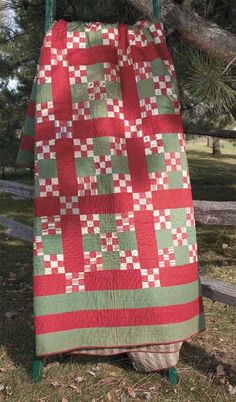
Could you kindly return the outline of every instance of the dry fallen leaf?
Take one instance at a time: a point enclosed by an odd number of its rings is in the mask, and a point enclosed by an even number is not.
[[[78,387],[73,383],[72,383],[68,386],[73,389],[78,390]]]
[[[112,401],[112,397],[110,392],[108,392],[107,397],[108,401],[111,402]]]
[[[135,398],[136,398],[137,394],[131,387],[128,387],[127,390],[130,397]]]
[[[50,369],[52,367],[59,366],[60,364],[60,362],[56,361],[49,363],[45,366],[45,369]]]
[[[80,383],[85,380],[85,377],[78,377],[73,380],[77,383]]]
[[[95,371],[97,371],[101,369],[102,367],[102,363],[98,363],[98,364],[92,366],[92,369]]]
[[[228,392],[229,390],[230,395],[236,395],[236,386],[232,386],[231,383],[228,387]]]
[[[0,391],[3,391],[5,388],[5,384],[1,383],[0,386]]]
[[[62,385],[57,382],[59,381],[52,381],[51,384],[52,385],[55,387],[60,386]]]
[[[10,319],[17,315],[17,312],[13,311],[9,312],[6,312],[5,315],[6,318]]]
[[[70,402],[65,398],[63,398],[61,402]]]
[[[225,374],[224,366],[220,364],[218,365],[217,365],[216,369],[216,373],[217,377],[221,377],[226,375]]]
[[[228,244],[224,243],[222,245],[222,249],[226,249],[230,246]]]
[[[16,273],[12,272],[9,272],[9,276],[8,280],[13,281],[17,280],[16,279],[16,275],[17,277]]]
[[[87,370],[88,373],[95,377],[96,377],[96,375],[93,371]]]

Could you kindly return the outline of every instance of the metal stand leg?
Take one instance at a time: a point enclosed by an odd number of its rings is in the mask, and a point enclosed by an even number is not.
[[[37,383],[41,381],[43,369],[44,363],[44,358],[39,357],[35,356],[33,359],[32,366],[32,381],[35,383]]]
[[[171,385],[177,385],[177,384],[179,380],[176,368],[172,367],[173,368],[168,369],[168,378]]]

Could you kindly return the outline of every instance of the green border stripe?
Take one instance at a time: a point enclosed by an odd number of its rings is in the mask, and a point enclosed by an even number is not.
[[[154,307],[176,305],[190,302],[198,298],[201,293],[199,286],[199,280],[188,284],[178,286],[130,290],[100,291],[78,292],[57,295],[38,297],[34,297],[34,312],[35,316],[41,316],[45,315],[83,310],[93,310],[108,309]]]
[[[153,343],[174,343],[188,338],[196,334],[205,329],[204,313],[189,320],[184,322],[173,324],[154,326],[117,327],[109,328],[86,328],[39,335],[35,336],[36,346],[36,354],[39,355],[64,352],[78,348],[84,347],[88,347],[92,348],[97,347],[113,347],[135,345],[141,345]]]

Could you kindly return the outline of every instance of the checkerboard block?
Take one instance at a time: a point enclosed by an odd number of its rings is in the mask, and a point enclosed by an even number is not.
[[[131,138],[144,137],[142,120],[140,117],[140,119],[136,119],[135,121],[126,120],[126,119],[124,120],[125,132],[125,138]]]
[[[135,223],[134,212],[132,211],[128,212],[124,212],[115,214],[117,230],[119,232],[130,231],[134,231],[135,229]]]
[[[59,196],[59,187],[58,178],[49,178],[45,179],[39,179],[39,185],[40,197],[48,197],[52,196],[54,197]]]
[[[79,102],[72,103],[72,119],[73,121],[82,120],[89,120],[92,118],[91,115],[90,102],[88,101],[83,101],[85,102],[77,103]]]
[[[42,216],[41,219],[41,224],[42,236],[49,236],[56,235],[60,235],[62,234],[61,229],[61,219],[60,215],[55,215],[51,216]]]
[[[37,71],[36,77],[36,81],[38,85],[40,85],[47,84],[47,83],[51,84],[52,81],[51,76],[51,65],[45,65]]]
[[[84,254],[84,268],[85,272],[103,271],[103,264],[102,251],[85,251]]]
[[[155,116],[159,114],[159,112],[156,98],[155,97],[151,97],[149,98],[141,99],[140,101],[141,117],[144,118]]]
[[[158,172],[153,172],[149,173],[151,191],[166,190],[167,190],[170,188],[169,184],[168,173],[166,172],[160,172],[156,171]]]
[[[78,197],[76,196],[60,196],[60,214],[63,215],[74,214],[78,214],[80,213],[79,208],[79,204]]]
[[[142,30],[137,28],[134,32],[134,30],[128,30],[128,39],[131,47],[132,46],[146,47],[148,43],[147,37],[146,36]]]
[[[189,253],[189,259],[190,263],[198,262],[198,249],[197,244],[192,244],[194,245],[188,245]]]
[[[113,232],[115,233],[102,233],[101,236],[101,247],[102,251],[107,251],[105,252],[112,251],[119,251],[119,242],[118,238],[117,233]]]
[[[155,95],[159,96],[160,95],[169,96],[167,95],[172,95],[173,93],[171,81],[171,77],[168,75],[164,76],[157,76],[153,77],[155,91]]]
[[[120,82],[120,74],[119,67],[117,64],[113,63],[104,63],[104,77],[105,81],[112,81],[121,83]]]
[[[126,49],[118,48],[118,64],[120,67],[131,66],[133,65],[132,53],[131,48],[129,45]]]
[[[84,277],[85,273],[83,272],[80,272],[76,273],[67,273],[65,274],[66,282],[66,293],[71,293],[81,291],[85,291],[85,284]]]
[[[127,158],[127,147],[125,138],[119,137],[111,137],[110,140],[110,149],[111,155],[122,156],[126,156]]]
[[[44,261],[45,273],[46,275],[59,274],[63,274],[65,273],[64,264],[64,258],[63,254],[54,254],[50,255],[44,254],[43,257]]]
[[[158,250],[158,254],[159,264],[160,268],[168,267],[176,265],[174,247],[165,247],[167,248],[160,249]]]
[[[123,104],[122,100],[114,99],[107,99],[107,101],[108,117],[110,117],[120,119],[124,119],[124,115]]]
[[[98,32],[102,30],[102,24],[100,22],[96,22],[96,21],[94,22],[86,22],[85,25],[85,32]]]
[[[131,178],[129,174],[121,174],[115,173],[113,174],[114,188],[114,193],[132,193],[132,182]]]
[[[146,268],[141,268],[142,286],[142,288],[151,288],[160,287],[160,282],[159,269],[157,268],[150,268],[144,269]]]
[[[73,130],[72,125],[72,121],[65,121],[55,120],[54,123],[55,129],[55,133],[56,139],[68,138],[72,138],[72,134]]]
[[[105,81],[93,81],[88,83],[88,94],[89,100],[96,100],[105,99],[107,96]]]
[[[92,214],[82,215],[81,213],[80,218],[82,233],[83,234],[100,233],[100,225],[99,214]]]
[[[75,138],[74,140],[73,138],[74,150],[74,154],[75,158],[85,158],[94,157],[94,145],[93,138]]]
[[[39,123],[44,123],[50,121],[54,121],[55,119],[53,103],[52,101],[48,101],[50,102],[45,102],[37,104],[36,105],[36,122]]]
[[[151,62],[146,61],[142,61],[140,62],[134,63],[133,65],[135,76],[136,83],[143,80],[148,79],[152,77],[152,73]]]
[[[82,49],[86,48],[86,36],[85,32],[71,31],[69,32],[67,32],[67,49]]]
[[[78,188],[78,197],[83,196],[98,195],[98,189],[97,176],[82,176],[84,177],[79,177],[77,178]]]
[[[81,65],[77,66],[69,66],[69,73],[70,85],[77,84],[87,83],[88,81],[87,70],[87,66],[85,65]]]
[[[159,27],[158,28],[158,24],[153,24],[150,26],[150,30],[153,36],[154,40],[154,41],[156,44],[160,44],[165,42],[165,38],[163,33],[164,29],[163,28],[163,24],[159,23]]]
[[[39,256],[43,255],[43,251],[42,236],[34,236],[33,245],[33,255],[35,256]]]
[[[139,192],[141,193],[133,192],[133,194],[134,210],[137,211],[153,210],[152,196],[151,191],[148,191],[144,192]]]
[[[154,226],[155,230],[170,229],[171,229],[171,218],[170,209],[165,209],[161,210],[155,210],[153,211],[154,221]]]
[[[163,138],[162,134],[155,134],[154,136],[150,136],[148,135],[144,136],[145,154],[147,155],[163,153],[164,151],[164,145]]]
[[[134,249],[135,250],[121,250],[120,253],[120,269],[123,270],[129,270],[136,269],[140,270],[141,268],[140,262],[139,259],[138,250]]]
[[[53,66],[57,66],[68,67],[69,63],[68,62],[68,54],[67,49],[63,49],[51,48],[51,65]]]
[[[43,140],[41,141],[36,141],[36,156],[38,161],[43,160],[45,160],[56,159],[56,155],[55,140]]]
[[[112,28],[103,29],[102,32],[102,37],[103,45],[107,46],[111,46],[118,47],[119,40],[118,29],[116,28],[114,28],[110,27]]]

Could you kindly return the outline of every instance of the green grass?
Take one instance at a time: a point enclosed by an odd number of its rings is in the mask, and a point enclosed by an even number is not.
[[[1,269],[0,284],[1,288],[0,299],[0,383],[5,387],[0,393],[0,401],[19,402],[61,402],[65,397],[69,402],[80,401],[145,401],[202,402],[209,401],[216,402],[235,401],[235,395],[230,395],[228,388],[230,384],[236,386],[235,308],[204,299],[207,330],[184,345],[178,367],[180,382],[173,388],[163,376],[155,374],[140,374],[135,371],[126,357],[122,355],[111,358],[93,358],[62,355],[48,358],[41,383],[35,385],[31,381],[31,367],[34,345],[32,296],[32,244],[7,238],[4,233],[5,229],[0,227],[0,253]],[[226,154],[217,159],[211,159],[203,146],[199,144],[193,146],[187,143],[194,199],[213,199],[219,201],[233,199],[236,177],[233,173],[235,162],[231,156]],[[225,226],[214,226],[197,224],[197,235],[201,275],[236,283],[235,263],[236,245],[236,234],[233,228]],[[7,216],[29,225],[33,224],[33,200],[15,200],[7,193],[0,193],[1,212]],[[221,379],[216,376],[216,368],[220,363],[224,366],[225,376]],[[19,181],[28,182],[29,171],[20,171]],[[5,316],[6,311],[17,313],[10,319]],[[11,180],[17,181],[14,173],[9,172]],[[85,378],[80,382],[75,381],[79,377]],[[215,181],[222,178],[222,185]],[[223,174],[228,179],[223,180]],[[227,248],[221,245],[228,244]]]
[[[211,149],[206,146],[204,142],[195,143],[192,141],[186,143],[188,162],[189,162],[190,176],[193,194],[193,198],[197,200],[226,201],[236,201],[236,156],[235,158],[236,148],[232,144],[226,141],[223,141],[224,148],[222,148],[222,154],[217,157],[211,156]]]

